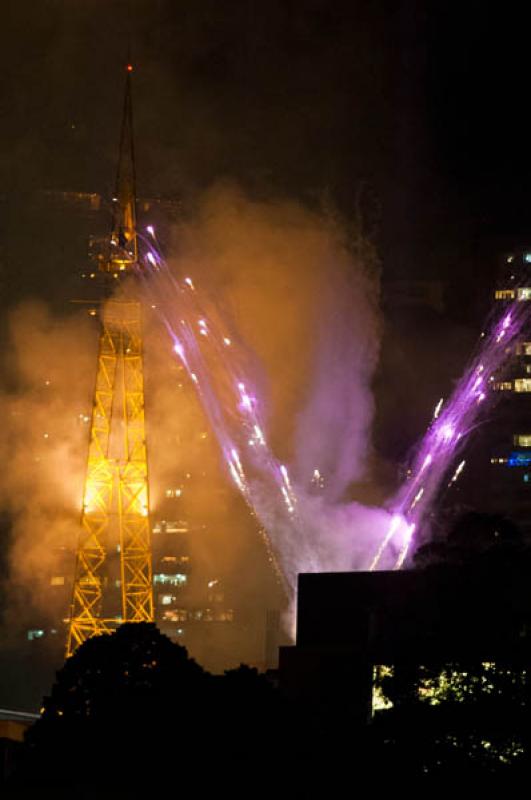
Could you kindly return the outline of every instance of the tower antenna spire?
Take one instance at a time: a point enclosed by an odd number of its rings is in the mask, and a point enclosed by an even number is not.
[[[112,204],[111,251],[106,269],[110,272],[122,271],[129,265],[136,263],[138,258],[136,200],[136,170],[134,146],[131,80],[133,66],[128,58],[126,66],[126,79],[115,186]]]
[[[115,195],[117,202],[114,203],[113,226],[113,235],[121,236],[126,241],[118,243],[122,246],[130,242],[134,250],[135,262],[137,254],[136,225],[136,172],[133,130],[133,116],[131,86],[131,79],[133,67],[128,58],[126,69],[126,82],[116,180]]]

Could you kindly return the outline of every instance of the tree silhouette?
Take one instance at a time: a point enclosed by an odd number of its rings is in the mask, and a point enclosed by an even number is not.
[[[186,649],[160,633],[153,623],[123,624],[115,633],[91,638],[84,643],[59,671],[49,697],[44,698],[41,719],[36,722],[27,735],[28,756],[35,770],[42,776],[63,776],[69,780],[79,778],[86,769],[86,759],[90,758],[90,775],[94,781],[108,771],[109,762],[137,757],[140,768],[148,772],[157,757],[164,755],[174,719],[178,718],[192,737],[196,734],[211,689],[210,682],[212,677],[188,656]]]
[[[459,517],[445,534],[420,546],[414,554],[414,565],[421,568],[443,565],[487,567],[489,563],[499,567],[501,561],[509,562],[513,559],[525,557],[527,553],[521,531],[512,521],[502,515],[479,512],[467,512]]]
[[[383,695],[394,703],[394,708],[380,714],[373,735],[379,731],[398,761],[407,759],[410,769],[418,775],[486,775],[514,773],[528,769],[530,752],[531,684],[526,671],[520,664],[482,663],[478,661],[471,663],[416,664],[399,665],[379,682]],[[510,567],[521,567],[531,559],[520,530],[512,521],[499,514],[469,512],[459,517],[445,534],[419,547],[414,556],[415,567],[426,570],[440,570],[450,566],[453,575],[457,572],[487,594],[491,586],[513,574]],[[511,618],[505,606],[500,609],[501,619],[496,618],[496,607],[486,604],[491,621],[500,630],[505,625],[509,631],[519,618]],[[507,576],[501,568],[508,567]]]
[[[26,742],[27,759],[23,779],[65,784],[76,787],[112,785],[120,790],[141,782],[156,781],[156,786],[175,789],[175,785],[197,787],[221,781],[217,771],[231,765],[233,782],[241,779],[245,771],[271,761],[279,769],[296,749],[291,739],[294,725],[286,725],[288,709],[286,702],[268,680],[255,669],[243,665],[222,675],[211,675],[189,657],[185,648],[161,634],[153,623],[123,624],[116,632],[88,639],[62,667],[48,697],[44,698],[42,716],[28,732]]]

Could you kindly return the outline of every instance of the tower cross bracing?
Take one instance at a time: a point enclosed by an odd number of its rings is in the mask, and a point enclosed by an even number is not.
[[[143,338],[141,304],[134,296],[112,297],[101,304],[101,325],[87,464],[66,651],[68,657],[89,637],[114,630],[122,622],[141,622],[154,620],[149,509],[149,483],[145,428]],[[137,265],[136,205],[131,92],[131,69],[128,65],[115,196],[113,200],[113,219],[111,235],[98,259],[100,272],[107,285],[115,288],[121,278],[135,272]],[[109,596],[114,577],[114,586],[120,586],[120,611],[110,605]],[[111,573],[111,554],[119,555],[119,579]]]

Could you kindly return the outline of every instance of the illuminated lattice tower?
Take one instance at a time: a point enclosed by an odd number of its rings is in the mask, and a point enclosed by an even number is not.
[[[141,307],[128,285],[129,295],[110,296],[122,278],[136,272],[138,266],[131,88],[132,67],[128,66],[111,234],[98,254],[98,272],[106,289],[107,300],[101,303],[101,326],[87,465],[66,652],[69,657],[87,638],[113,630],[122,622],[153,621],[153,603],[147,455],[144,414],[143,346]],[[121,588],[121,613],[109,600],[111,586]],[[112,581],[112,559],[119,559],[119,570]]]

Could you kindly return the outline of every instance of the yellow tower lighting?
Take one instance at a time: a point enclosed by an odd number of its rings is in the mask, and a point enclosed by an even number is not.
[[[102,306],[97,369],[91,422],[89,447],[66,650],[67,658],[89,637],[114,630],[122,622],[150,622],[154,620],[149,509],[149,483],[145,427],[142,317],[140,302],[133,296],[110,297]],[[111,235],[98,259],[100,273],[114,289],[119,279],[137,271],[137,255],[136,205],[131,92],[131,65],[127,65],[125,97]],[[121,610],[113,609],[109,597],[113,585],[120,585]],[[119,579],[111,574],[111,553],[119,556]]]

